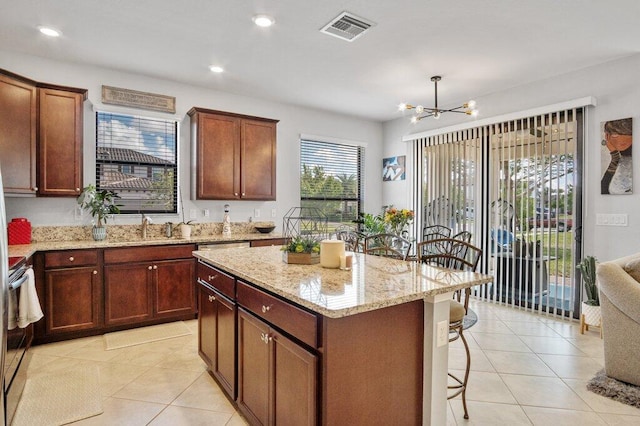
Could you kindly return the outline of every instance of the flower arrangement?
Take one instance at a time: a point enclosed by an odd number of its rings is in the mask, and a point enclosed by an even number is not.
[[[88,210],[95,219],[95,227],[103,227],[103,222],[106,223],[107,218],[114,214],[120,213],[119,207],[116,203],[116,199],[120,198],[116,193],[110,190],[102,189],[98,190],[95,185],[91,184],[84,188],[77,200],[78,203],[82,209]]]
[[[401,235],[405,229],[408,224],[411,223],[414,217],[414,211],[407,209],[398,209],[392,206],[388,206],[385,210],[383,215],[383,219],[388,228],[390,232],[397,235]]]
[[[283,246],[282,250],[291,253],[306,253],[319,254],[320,250],[320,245],[318,241],[312,238],[306,237],[297,236],[290,241],[287,245]]]

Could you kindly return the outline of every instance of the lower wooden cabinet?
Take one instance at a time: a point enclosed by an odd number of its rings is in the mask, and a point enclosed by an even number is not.
[[[208,286],[199,282],[198,286],[199,314],[198,318],[199,324],[199,353],[201,357],[207,364],[211,372],[218,380],[220,384],[231,398],[235,400],[236,392],[236,317],[237,309],[236,304]]]
[[[102,278],[96,266],[83,267],[51,269],[45,271],[44,296],[45,303],[43,307],[45,312],[46,334],[57,334],[97,328],[101,325]]]
[[[315,425],[317,418],[316,400],[318,357],[283,335],[264,322],[240,308],[238,312],[238,393],[237,402],[240,409],[252,424],[305,425]]]
[[[194,258],[177,260],[159,261],[154,262],[153,275],[152,281],[154,288],[154,292],[153,303],[154,301],[153,313],[156,318],[163,317],[168,317],[186,314],[192,314],[196,312],[196,307],[195,288],[193,284],[196,262]]]

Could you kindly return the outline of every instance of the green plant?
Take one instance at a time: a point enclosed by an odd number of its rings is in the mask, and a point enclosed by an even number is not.
[[[306,237],[301,237],[299,236],[292,239],[287,245],[283,246],[282,250],[292,253],[320,253],[320,245],[318,241],[312,238]]]
[[[120,213],[119,207],[116,203],[116,200],[120,198],[116,193],[110,190],[102,189],[97,189],[92,183],[84,188],[77,200],[78,203],[82,209],[88,210],[95,219],[95,226],[102,227],[109,216]]]
[[[585,256],[577,266],[581,274],[582,281],[584,285],[586,293],[586,300],[583,302],[591,306],[599,306],[599,298],[598,289],[596,281],[596,258],[592,256]]]
[[[395,234],[400,235],[406,226],[413,220],[414,216],[414,211],[407,209],[398,209],[390,205],[385,209],[383,218],[384,222],[388,226],[390,231]]]
[[[358,219],[353,222],[360,224],[360,231],[365,234],[370,235],[382,233],[386,232],[386,226],[384,220],[384,218],[380,215],[373,216],[375,215],[368,213],[360,213]]]

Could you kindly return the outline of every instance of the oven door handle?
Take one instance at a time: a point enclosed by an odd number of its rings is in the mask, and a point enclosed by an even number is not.
[[[9,285],[9,291],[14,290],[18,288],[28,280],[29,276],[26,274],[24,274],[24,275],[14,282],[11,282]]]

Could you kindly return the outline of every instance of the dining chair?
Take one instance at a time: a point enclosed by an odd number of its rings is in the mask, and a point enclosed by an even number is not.
[[[384,233],[364,237],[364,253],[369,254],[394,258],[399,259],[406,260],[411,249],[412,243],[405,238],[394,234]]]
[[[420,260],[424,263],[445,268],[457,270],[475,271],[482,256],[482,250],[465,241],[451,238],[442,238],[433,240],[420,242],[418,246],[418,253],[425,253],[420,256]],[[466,354],[466,364],[464,377],[461,379],[451,373],[447,374],[457,383],[447,387],[454,392],[448,395],[448,400],[461,394],[464,411],[464,418],[469,419],[466,401],[466,392],[470,368],[470,353],[468,344],[463,332],[464,328],[464,319],[468,312],[468,306],[472,288],[466,288],[464,292],[464,300],[462,300],[462,290],[454,293],[455,300],[451,300],[449,318],[449,343],[458,339],[462,341]]]
[[[471,242],[472,234],[471,232],[464,230],[466,231],[462,231],[452,236],[453,239],[465,241],[465,242],[469,243]]]
[[[442,225],[432,225],[423,227],[422,241],[424,241],[439,238],[447,238],[451,236],[452,231],[449,227]]]
[[[363,252],[363,245],[362,240],[364,239],[364,235],[354,230],[337,230],[336,233],[336,238],[345,242],[345,249],[348,251],[359,252]]]

